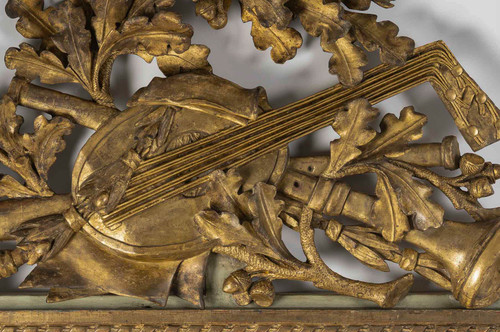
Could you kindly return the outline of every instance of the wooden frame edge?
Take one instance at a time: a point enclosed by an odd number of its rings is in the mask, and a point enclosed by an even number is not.
[[[214,310],[161,310],[144,309],[140,310],[88,310],[62,311],[50,310],[4,311],[0,312],[0,332],[39,331],[60,331],[64,330],[89,332],[94,331],[102,332],[123,330],[128,331],[160,331],[198,332],[219,331],[223,332],[244,331],[260,331],[277,332],[292,331],[296,332],[309,331],[321,332],[325,331],[363,331],[405,332],[422,331],[430,332],[437,331],[481,331],[496,332],[500,310],[352,310],[296,309],[290,310],[286,309]]]

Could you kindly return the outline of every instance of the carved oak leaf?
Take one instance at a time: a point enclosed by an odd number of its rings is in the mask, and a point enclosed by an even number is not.
[[[321,36],[322,44],[332,43],[346,34],[350,27],[349,23],[342,19],[341,16],[342,8],[337,2],[324,3],[323,0],[290,0],[287,4],[289,8],[291,8],[294,13],[298,15],[305,30],[311,35],[315,37]]]
[[[79,80],[87,90],[91,90],[92,76],[92,55],[90,47],[91,41],[91,35],[90,31],[86,30],[86,18],[84,10],[80,7],[76,7],[68,1],[61,4],[56,11],[53,11],[50,16],[51,23],[58,28],[58,33],[51,38],[60,51],[68,54],[68,61],[70,66],[75,73]]]
[[[384,173],[389,178],[391,185],[396,191],[398,195],[399,206],[406,215],[411,216],[415,228],[419,230],[425,230],[429,228],[438,228],[443,224],[444,210],[441,206],[429,200],[432,193],[432,189],[421,182],[412,177],[412,173],[404,169],[391,164],[387,162],[376,164],[380,171]]]
[[[242,11],[247,11],[254,14],[258,18],[259,22],[263,27],[268,28],[275,25],[277,29],[282,30],[288,26],[292,19],[293,15],[292,11],[284,5],[290,1],[286,0],[240,0]]]
[[[95,15],[92,19],[92,23],[97,41],[99,45],[105,40],[110,33],[116,29],[117,24],[122,22],[126,17],[130,4],[130,0],[89,0]]]
[[[255,253],[262,254],[274,258],[279,258],[272,250],[263,243],[261,239],[254,231],[251,226],[246,226],[241,224],[237,216],[231,213],[223,212],[221,215],[214,211],[205,211],[195,215],[195,221],[199,231],[203,236],[210,240],[218,240],[219,244],[223,246],[238,246],[243,245]]]
[[[61,61],[56,55],[49,51],[42,51],[39,55],[33,47],[26,43],[22,43],[19,49],[15,48],[11,48],[6,52],[5,61],[7,68],[16,70],[16,75],[32,80],[33,80],[39,77],[41,82],[48,84],[71,83],[78,83],[73,71],[65,67]]]
[[[378,198],[374,205],[373,211],[373,215],[385,216],[378,221],[383,225],[377,225],[380,229],[382,235],[387,241],[394,242],[400,241],[406,232],[410,230],[407,216],[401,209],[399,205],[399,197],[394,189],[388,176],[382,172],[377,172],[377,183],[375,191]]]
[[[24,198],[36,196],[38,195],[38,193],[24,186],[12,177],[8,175],[3,175],[0,180],[0,197],[15,198]]]
[[[226,172],[220,171],[215,171],[210,174],[213,182],[214,188],[213,192],[216,193],[216,197],[212,197],[211,204],[216,210],[229,212],[241,218],[245,218],[252,214],[247,203],[247,198],[239,194],[243,181],[243,177],[234,169],[230,169]]]
[[[202,17],[209,23],[212,28],[217,29],[221,29],[226,26],[228,20],[227,13],[231,4],[232,0],[193,0],[196,4],[196,15]]]
[[[56,160],[56,154],[64,150],[66,145],[63,136],[70,134],[72,129],[74,126],[70,120],[62,117],[55,117],[49,122],[42,114],[35,119],[34,126],[34,134],[30,135],[27,134],[23,135],[23,144],[33,160],[35,167],[39,175],[47,182],[48,176],[48,172],[50,168]]]
[[[363,99],[358,99],[348,104],[347,110],[339,111],[332,125],[333,129],[339,134],[340,138],[331,142],[330,147],[330,159],[329,164],[321,176],[330,178],[334,178],[337,172],[345,165],[359,156],[363,153],[359,148],[372,140],[376,136],[376,132],[372,129],[368,127],[369,122],[373,121],[378,115],[378,110],[372,108],[368,101]]]
[[[166,54],[157,58],[157,62],[160,69],[166,76],[171,76],[176,74],[190,71],[199,70],[211,73],[212,69],[207,59],[210,53],[210,49],[203,45],[192,45],[185,52],[179,53],[170,48],[168,50]]]
[[[399,120],[394,114],[389,114],[385,115],[380,124],[381,132],[369,143],[362,147],[363,152],[362,157],[365,158],[371,158],[378,155],[380,157],[392,152],[399,152],[410,142],[415,141],[421,138],[423,134],[422,130],[427,121],[427,117],[425,115],[415,112],[413,107],[406,107],[401,112]]]
[[[282,210],[285,203],[282,201],[275,199],[277,187],[263,183],[258,183],[254,186],[252,203],[256,206],[256,211],[253,211],[256,218],[251,222],[255,230],[266,243],[268,247],[272,248],[277,253],[284,259],[294,260],[293,256],[290,253],[282,240],[282,230],[283,224],[282,220],[278,217]]]
[[[330,73],[338,76],[339,82],[346,86],[354,86],[363,80],[363,71],[361,68],[368,64],[367,56],[361,48],[353,43],[353,39],[348,35],[345,37],[340,38],[334,42],[328,43],[322,43],[322,47],[324,51],[332,53],[332,56],[329,63]]]
[[[355,10],[365,10],[369,9],[370,6],[372,1],[378,5],[384,8],[391,8],[395,5],[390,2],[395,1],[393,0],[342,0],[342,4],[343,3],[349,8]]]
[[[141,16],[146,16],[150,17],[154,15],[159,9],[165,9],[170,7],[174,5],[175,0],[134,0],[131,8],[128,13],[128,19]]]
[[[16,114],[16,106],[10,97],[4,95],[1,101],[0,108],[0,149],[12,156],[12,159],[16,159],[24,155],[24,150],[20,141],[21,136],[18,133],[24,119]]]
[[[23,190],[18,187],[13,185],[11,179],[5,177],[3,183],[4,187],[3,191],[9,190],[5,188],[13,188],[22,195],[26,195],[31,192],[35,192],[37,196],[49,197],[53,195],[46,182],[42,180],[32,166],[32,162],[23,145],[22,137],[18,132],[23,121],[22,117],[16,115],[16,106],[10,97],[3,96],[0,106],[0,162],[21,176],[26,183],[25,186],[28,190]]]
[[[368,14],[356,13],[346,11],[344,16],[352,25],[356,38],[368,51],[373,51],[380,50],[380,58],[383,63],[394,65],[401,65],[405,64],[408,57],[412,55],[415,45],[414,41],[407,37],[397,37],[399,29],[394,23],[388,21],[376,22],[377,16]]]
[[[274,62],[279,63],[283,63],[295,57],[298,48],[302,47],[302,37],[295,29],[291,28],[279,29],[274,25],[267,28],[261,25],[257,17],[254,13],[242,8],[242,18],[243,22],[252,22],[251,37],[252,35],[255,47],[260,50],[265,50],[271,47],[271,56]]]
[[[9,0],[5,8],[7,15],[11,18],[15,18],[19,17],[16,27],[19,33],[26,38],[41,39],[45,39],[49,38],[56,33],[56,29],[52,25],[49,19],[49,15],[55,11],[55,7],[50,7],[44,10],[43,11],[44,4],[44,0]]]
[[[101,46],[97,56],[95,67],[95,72],[98,74],[106,63],[115,59],[120,55],[127,54],[139,54],[146,52],[152,56],[161,56],[167,54],[168,46],[174,51],[178,53],[185,52],[189,47],[192,34],[193,34],[191,26],[181,23],[180,15],[170,12],[160,12],[153,17],[151,21],[146,17],[138,17],[125,21],[120,31],[115,30],[111,32]]]

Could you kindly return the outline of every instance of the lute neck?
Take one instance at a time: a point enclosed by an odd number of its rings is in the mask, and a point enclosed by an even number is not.
[[[348,88],[338,85],[286,106],[268,112],[245,126],[227,129],[219,133],[149,160],[142,164],[132,179],[123,200],[114,211],[104,217],[107,224],[114,225],[139,212],[160,203],[185,191],[196,187],[208,180],[207,176],[199,177],[211,171],[241,166],[271,152],[286,146],[291,142],[330,125],[338,111],[343,109],[348,102],[364,97],[372,104],[376,104],[397,94],[427,81],[435,74],[435,67],[423,57],[414,57],[403,67],[379,66],[367,72],[364,81],[356,87]]]

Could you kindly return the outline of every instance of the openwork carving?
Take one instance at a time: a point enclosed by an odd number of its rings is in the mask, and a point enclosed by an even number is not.
[[[174,1],[126,0],[65,0],[55,7],[44,8],[42,0],[8,0],[7,13],[18,20],[17,29],[24,37],[42,40],[39,48],[25,43],[6,52],[6,65],[17,73],[0,105],[0,161],[20,177],[5,175],[0,179],[0,195],[8,199],[0,202],[0,238],[17,240],[17,248],[0,252],[0,277],[10,277],[22,264],[39,264],[20,287],[27,288],[50,288],[49,302],[109,293],[142,298],[164,305],[171,293],[202,307],[206,265],[209,254],[225,255],[240,261],[245,267],[228,275],[222,288],[240,305],[272,306],[275,294],[273,280],[286,279],[311,282],[318,288],[373,301],[383,307],[392,307],[412,289],[412,273],[383,285],[351,280],[336,273],[321,259],[314,242],[314,231],[321,230],[366,265],[381,271],[389,271],[388,261],[421,275],[449,291],[467,308],[485,307],[499,299],[500,208],[484,209],[477,199],[493,194],[492,184],[500,178],[500,166],[486,161],[477,154],[461,154],[455,137],[445,137],[441,143],[418,144],[427,117],[410,106],[377,122],[379,112],[372,105],[424,82],[431,82],[472,148],[477,150],[500,139],[500,115],[498,109],[462,68],[442,41],[415,49],[411,39],[397,36],[398,29],[392,22],[376,22],[376,16],[342,9],[367,10],[372,1],[266,0],[240,0],[243,22],[252,21],[252,35],[257,49],[273,48],[271,55],[277,63],[293,58],[302,41],[299,33],[288,26],[298,16],[307,33],[321,38],[321,47],[332,54],[329,71],[339,76],[341,84],[276,110],[269,107],[264,89],[245,89],[211,73],[207,46],[191,44],[192,29],[170,10]],[[150,62],[155,58],[166,78],[156,78],[132,97],[126,110],[117,110],[110,92],[110,77],[114,60],[123,54],[135,54]],[[48,171],[65,146],[64,138],[76,124],[96,130],[81,151],[73,171],[71,194],[54,194],[48,184]],[[340,138],[331,142],[329,156],[288,157],[287,144],[330,124]],[[197,0],[195,10],[215,28],[224,27],[230,0]],[[457,209],[464,210],[476,220],[473,224],[444,220],[444,209],[430,198],[433,188],[442,191]],[[17,104],[51,114],[53,118],[37,117],[33,134],[18,133],[23,119],[16,114]],[[81,85],[93,100],[85,100],[30,83],[38,77],[43,84],[74,83]],[[284,226],[297,230],[307,261],[300,261],[291,254],[280,237]],[[372,195],[354,191],[344,178],[368,173],[376,174],[377,182]],[[380,50],[381,65],[363,74],[366,59],[360,44],[368,51]],[[434,167],[460,171],[460,175],[442,176]],[[373,0],[378,6],[392,7],[390,0]],[[403,240],[423,250],[402,248]],[[359,222],[353,225],[341,222],[340,216]]]

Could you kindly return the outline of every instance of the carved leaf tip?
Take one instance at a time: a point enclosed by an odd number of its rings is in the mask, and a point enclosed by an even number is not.
[[[196,15],[203,17],[210,25],[213,29],[221,29],[225,27],[228,21],[228,17],[227,14],[231,4],[232,0],[193,0],[196,4],[196,10],[195,8]]]
[[[333,129],[337,132],[340,138],[331,142],[330,149],[330,160],[328,166],[323,173],[322,176],[329,178],[334,178],[339,170],[348,163],[360,156],[362,153],[360,147],[368,143],[376,137],[376,131],[368,127],[368,124],[376,118],[379,114],[378,110],[372,108],[368,101],[363,99],[359,99],[349,103],[345,110],[339,112],[332,125]]]

